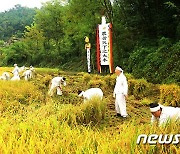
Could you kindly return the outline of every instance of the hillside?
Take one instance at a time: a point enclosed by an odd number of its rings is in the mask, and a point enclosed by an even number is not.
[[[3,40],[8,42],[9,43],[14,43],[12,42],[18,40],[22,37],[26,26],[30,26],[32,24],[34,16],[35,16],[35,9],[27,8],[28,7],[23,7],[20,5],[15,5],[15,7],[9,10],[4,12],[0,12],[0,40]]]
[[[62,4],[61,1],[56,1],[52,0],[43,4],[42,8],[36,10],[22,7],[18,4],[11,10],[0,14],[0,66],[11,66],[15,63],[23,65],[32,65],[38,67],[54,67],[67,69],[71,68],[76,71],[86,71],[86,54],[84,37],[88,35],[91,45],[91,60],[92,70],[96,73],[96,51],[97,39],[96,35],[97,25],[101,23],[101,19],[103,15],[106,17],[106,23],[112,23],[112,44],[113,60],[114,66],[121,66],[127,72],[132,74],[137,78],[144,78],[149,82],[156,84],[170,84],[175,83],[180,85],[180,63],[179,59],[180,51],[180,22],[179,18],[180,10],[178,1],[171,0],[167,1],[152,1],[126,0],[116,1],[112,4],[109,0],[90,0],[86,1],[78,0],[73,0],[67,1],[66,5]]]
[[[0,81],[1,86],[0,91],[0,153],[85,153],[140,153],[146,153],[147,151],[150,153],[179,153],[179,145],[174,145],[162,146],[158,144],[153,146],[140,144],[141,145],[136,144],[137,138],[139,134],[153,134],[170,133],[175,134],[179,132],[179,125],[172,124],[166,128],[161,128],[151,127],[149,123],[151,115],[147,104],[153,100],[159,100],[159,94],[156,89],[156,85],[152,85],[155,90],[151,91],[150,95],[145,98],[137,99],[137,96],[134,92],[134,96],[130,94],[129,95],[127,103],[127,111],[130,116],[126,119],[122,119],[115,116],[114,105],[114,100],[112,96],[112,92],[115,80],[115,76],[102,76],[94,74],[90,75],[82,72],[66,72],[55,69],[43,68],[45,69],[36,69],[36,78],[28,82],[23,80],[18,82],[6,81]],[[63,96],[57,96],[49,97],[47,94],[49,82],[53,76],[57,76],[59,73],[67,78],[67,86],[63,88]],[[103,101],[97,100],[92,100],[88,103],[84,104],[82,99],[77,96],[77,90],[80,89],[85,90],[90,87],[100,87],[103,89],[104,97]],[[5,71],[11,71],[13,68],[4,68],[0,67],[0,74]],[[135,79],[129,74],[127,74],[129,85]]]

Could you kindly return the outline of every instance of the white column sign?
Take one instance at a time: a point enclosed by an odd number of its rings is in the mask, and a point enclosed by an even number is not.
[[[90,48],[87,48],[87,60],[88,72],[89,74],[91,72],[90,59]]]
[[[108,32],[109,28],[109,24],[103,24],[99,25],[99,36],[100,52],[100,57],[101,65],[109,65],[109,51],[108,53],[109,43],[108,45],[109,41],[109,30]]]

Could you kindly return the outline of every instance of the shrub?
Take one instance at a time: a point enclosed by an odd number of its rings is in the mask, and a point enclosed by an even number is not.
[[[102,78],[102,76],[95,74],[92,76],[93,81],[94,80],[101,80]]]
[[[134,89],[136,82],[136,80],[134,79],[130,80],[128,82],[128,93],[129,95],[133,95]]]
[[[134,76],[132,74],[126,73],[125,74],[125,75],[127,79],[127,80],[134,79]]]
[[[87,73],[83,75],[84,82],[86,82],[86,83],[90,81],[91,79],[91,78],[90,74]]]
[[[116,80],[116,75],[108,75],[104,77],[104,80],[107,87],[109,87],[114,88]]]
[[[144,79],[142,79],[136,80],[133,79],[128,81],[129,89],[129,94],[133,95],[136,97],[134,98],[141,99],[144,97],[148,96],[149,93],[150,95],[150,84]]]
[[[174,84],[168,85],[164,85],[166,84],[160,86],[160,102],[166,105],[176,106],[180,106],[179,101],[180,103],[180,88],[179,86]]]
[[[96,88],[94,87],[99,88],[105,86],[105,82],[102,80],[90,80],[88,83],[88,87],[91,88]]]
[[[152,101],[152,100],[145,97],[145,99],[144,97],[141,101],[141,104],[145,105],[149,105]]]
[[[103,118],[104,120],[106,109],[106,103],[97,97],[95,97],[91,99],[85,103],[81,105],[81,109],[83,113],[84,117],[84,119],[83,123],[88,124],[92,122],[94,124],[99,123]]]
[[[71,126],[75,125],[80,124],[82,123],[84,118],[83,119],[83,114],[80,107],[76,107],[70,104],[69,105],[65,105],[67,106],[63,109],[59,111],[58,119],[61,123],[65,122],[70,126]]]
[[[80,105],[81,106],[74,106],[70,104],[64,106],[66,107],[60,110],[59,109],[58,120],[61,122],[65,122],[69,124],[67,125],[74,126],[72,125],[83,124],[91,124],[89,123],[96,124],[100,122],[100,121],[104,119],[106,111],[106,103],[98,98],[99,97],[94,97],[85,103]]]

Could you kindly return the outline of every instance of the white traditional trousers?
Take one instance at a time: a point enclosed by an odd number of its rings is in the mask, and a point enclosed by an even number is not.
[[[52,84],[49,91],[49,95],[52,96],[53,96],[54,89],[56,88],[57,90],[57,95],[62,95],[62,91],[60,86],[54,85]]]
[[[116,94],[115,105],[115,109],[117,113],[121,114],[121,116],[126,117],[127,115],[126,107],[126,103],[125,96],[122,94]]]

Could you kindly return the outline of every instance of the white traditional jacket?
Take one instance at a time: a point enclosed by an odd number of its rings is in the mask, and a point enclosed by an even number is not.
[[[153,122],[158,120],[159,122],[159,124],[160,126],[166,123],[171,120],[180,120],[180,108],[176,107],[163,106],[161,105],[162,110],[161,114],[159,118],[156,118],[156,117],[152,115],[151,122],[152,124]]]
[[[123,71],[116,79],[116,84],[114,90],[114,94],[120,94],[127,95],[128,91],[128,87],[127,80],[123,73]]]
[[[99,88],[91,88],[89,89],[84,92],[82,92],[84,99],[88,100],[95,96],[97,96],[101,98],[102,100],[103,96],[103,93],[101,89]]]
[[[61,86],[61,82],[63,79],[63,77],[55,77],[51,80],[53,81],[51,82],[53,86],[58,86],[56,87]],[[66,82],[64,81],[63,80],[63,85],[66,86]]]
[[[19,67],[17,65],[13,70],[12,72],[14,75],[15,76],[19,76]]]

